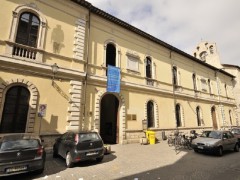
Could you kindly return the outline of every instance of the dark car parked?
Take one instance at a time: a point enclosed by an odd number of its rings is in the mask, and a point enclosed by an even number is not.
[[[42,173],[44,170],[46,154],[44,148],[41,143],[40,137],[36,135],[32,134],[20,133],[22,134],[16,133],[12,134],[1,134],[0,137],[0,176],[6,176],[23,173],[35,171],[37,173]]]
[[[237,152],[239,151],[239,146],[237,138],[229,131],[219,130],[210,130],[208,131],[203,131],[203,133],[197,138],[192,141],[192,145],[191,145],[195,152],[204,151],[209,151],[217,153],[220,157],[221,156],[223,155],[223,151],[228,150],[233,150]]]
[[[61,137],[57,138],[55,143],[53,147],[53,157],[57,157],[59,155],[65,159],[66,161],[66,166],[70,168],[71,167],[73,167],[74,163],[81,161],[89,160],[92,159],[96,159],[97,162],[101,162],[103,160],[104,154],[104,145],[102,140],[100,136],[97,132],[66,132],[66,133],[61,136]]]

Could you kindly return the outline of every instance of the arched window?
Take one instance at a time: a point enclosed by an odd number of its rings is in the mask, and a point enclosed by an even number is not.
[[[108,45],[107,43],[106,54],[106,67],[109,65],[116,66],[116,50],[115,46],[111,43],[109,43]]]
[[[196,109],[197,121],[197,125],[200,126],[201,126],[201,118],[200,109],[199,105]]]
[[[194,90],[197,90],[196,79],[196,75],[194,73],[192,76],[193,82],[193,86]]]
[[[147,116],[148,128],[153,127],[155,126],[154,119],[155,119],[154,116],[154,105],[152,101],[149,101],[147,104]]]
[[[206,60],[207,55],[208,55],[206,51],[204,51],[200,53],[200,59],[205,62]]]
[[[213,54],[214,52],[214,51],[212,44],[209,48],[210,50],[210,54]]]
[[[152,78],[152,62],[150,58],[151,57],[146,57],[146,77],[148,78]]]
[[[225,89],[226,97],[228,97],[228,91],[227,84],[224,85]]]
[[[209,93],[212,94],[211,82],[209,78],[208,81]]]
[[[44,42],[46,38],[46,31],[47,23],[46,19],[42,13],[38,9],[40,8],[37,8],[36,4],[32,3],[31,5],[21,5],[17,7],[16,8],[13,12],[13,16],[10,31],[9,41],[5,41],[8,45],[6,48],[6,54],[10,54],[14,57],[32,61],[33,60],[37,61],[42,62],[43,56]]]
[[[176,118],[176,123],[177,127],[181,127],[182,125],[181,112],[181,108],[179,104],[177,104],[175,108]]]
[[[32,13],[27,12],[23,12],[20,16],[18,26],[16,39],[16,43],[17,43],[33,47],[37,47],[38,32],[39,30],[40,21],[38,17]]]
[[[177,68],[175,65],[172,70],[173,78],[173,85],[176,86],[178,85],[178,83],[177,80],[178,82],[177,77]]]
[[[232,118],[232,113],[230,109],[229,111],[229,115],[230,125],[233,125]]]
[[[108,43],[106,47],[106,67],[108,67],[108,65],[115,66],[116,66],[116,48],[114,44],[110,43]],[[107,72],[106,70],[106,74],[107,76]]]
[[[0,133],[24,133],[26,129],[26,125],[29,107],[30,91],[29,93],[28,89],[22,86],[14,86],[9,89],[6,94],[4,106],[1,120],[0,129]]]

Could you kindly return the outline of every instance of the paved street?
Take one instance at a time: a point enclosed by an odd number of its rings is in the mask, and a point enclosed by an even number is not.
[[[154,145],[126,144],[128,145],[112,145],[112,154],[106,155],[102,163],[98,164],[94,161],[90,162],[85,162],[77,164],[74,168],[66,169],[64,160],[59,158],[55,159],[52,158],[51,154],[47,155],[46,169],[42,175],[23,175],[15,177],[18,179],[30,179],[63,180],[92,180],[121,179],[138,180],[147,179],[176,180],[208,180],[215,179],[240,180],[240,152],[237,153],[232,151],[225,152],[223,157],[220,157],[208,154],[195,153],[193,150],[188,150],[182,149],[177,155],[172,147],[168,147],[165,140],[159,143]]]

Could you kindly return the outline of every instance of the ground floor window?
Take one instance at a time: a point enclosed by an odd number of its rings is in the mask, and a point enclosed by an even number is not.
[[[28,113],[29,105],[30,93],[27,88],[26,88],[22,86],[12,86],[7,92],[5,98],[4,106],[1,120],[0,129],[0,133],[20,133],[25,132],[26,128],[27,117]]]

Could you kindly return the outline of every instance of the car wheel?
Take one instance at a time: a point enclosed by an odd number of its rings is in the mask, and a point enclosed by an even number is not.
[[[66,164],[67,168],[69,168],[73,167],[72,157],[71,156],[70,152],[68,152],[66,156]]]
[[[198,149],[194,149],[194,152],[198,153]]]
[[[34,174],[39,175],[37,174],[42,174],[44,170],[44,166],[43,168],[38,170],[34,171]]]
[[[97,158],[96,159],[97,162],[101,162],[102,161],[104,156]]]
[[[239,152],[239,144],[237,142],[234,149],[235,152]]]
[[[223,151],[222,147],[219,147],[217,150],[217,154],[218,156],[222,156],[223,155]]]

